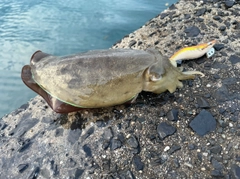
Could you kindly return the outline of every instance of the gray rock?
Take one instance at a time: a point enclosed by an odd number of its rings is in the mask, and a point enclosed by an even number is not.
[[[126,142],[128,145],[129,146],[132,148],[137,148],[139,145],[138,141],[134,135],[131,135],[127,140]]]
[[[222,150],[222,147],[220,145],[216,145],[210,148],[211,153],[218,154],[220,154]]]
[[[188,37],[195,37],[199,35],[200,31],[200,29],[199,28],[195,26],[190,26],[192,27],[187,27],[184,31]]]
[[[228,8],[230,8],[234,5],[235,1],[233,0],[229,0],[225,1],[225,6]]]
[[[112,128],[111,127],[107,128],[104,132],[103,137],[105,140],[109,140],[112,139],[113,135]]]
[[[222,164],[216,160],[217,159],[212,158],[211,162],[214,168],[220,171],[222,171],[224,167],[223,168],[223,164]]]
[[[160,138],[161,139],[163,140],[164,138],[173,134],[176,132],[176,128],[169,124],[165,122],[163,122],[159,124],[157,128],[157,131]]]
[[[197,16],[201,16],[205,14],[206,10],[206,8],[200,8],[202,9],[198,9],[195,14]]]
[[[167,113],[167,116],[168,120],[173,121],[177,121],[178,119],[178,109],[175,109],[175,108],[171,110]]]
[[[202,108],[206,108],[205,109],[210,107],[209,103],[202,97],[197,97],[197,99],[198,107]]]
[[[72,158],[68,158],[65,165],[66,168],[72,168],[76,166],[76,163]]]
[[[134,166],[137,171],[142,170],[143,170],[144,166],[144,164],[141,160],[141,157],[137,155],[134,155],[132,159],[132,162]]]
[[[211,171],[211,176],[216,177],[223,177],[224,176],[222,172],[223,171],[221,171],[217,169],[213,169],[215,170]]]
[[[216,121],[214,117],[213,117],[211,113],[205,110],[203,110],[190,122],[190,126],[198,135],[203,136],[208,133],[215,130],[216,128]]]
[[[224,44],[215,44],[214,47],[215,50],[218,51],[219,51],[224,48]]]
[[[80,136],[82,131],[80,129],[77,129],[73,130],[69,130],[68,139],[68,141],[72,144],[74,144],[77,140],[78,142],[78,140]]]
[[[233,64],[239,63],[240,61],[240,57],[236,55],[231,55],[229,59],[229,61]]]
[[[220,26],[219,29],[221,31],[225,31],[226,30],[226,26]]]
[[[83,146],[83,151],[85,152],[86,156],[91,157],[92,157],[92,152],[90,147],[86,144]]]
[[[181,146],[177,144],[173,144],[175,145],[171,146],[170,150],[168,152],[170,155],[177,151],[178,150],[182,149],[181,148]]]
[[[39,167],[35,167],[31,173],[30,174],[28,178],[29,179],[36,179],[38,177],[40,170],[40,168]]]
[[[121,147],[122,145],[121,141],[117,139],[112,139],[110,143],[110,149],[113,150],[114,150]]]
[[[238,165],[234,164],[231,166],[231,175],[233,179],[240,179],[240,167]]]
[[[84,171],[83,169],[77,168],[77,171],[76,169],[74,179],[80,179]]]
[[[17,168],[19,173],[23,173],[28,167],[30,165],[26,164],[20,164],[20,166],[19,164]]]

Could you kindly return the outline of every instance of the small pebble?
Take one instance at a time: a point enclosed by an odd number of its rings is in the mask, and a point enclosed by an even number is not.
[[[165,152],[169,150],[171,148],[168,146],[167,145],[164,149]]]
[[[163,122],[159,124],[157,128],[157,132],[158,132],[160,138],[163,140],[164,138],[173,134],[176,132],[176,128],[169,124],[165,122]]]

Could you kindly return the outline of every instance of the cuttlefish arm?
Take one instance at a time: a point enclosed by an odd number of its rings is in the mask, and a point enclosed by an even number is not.
[[[172,65],[176,67],[177,65],[177,61],[180,60],[187,60],[199,58],[205,54],[215,45],[217,41],[216,40],[212,40],[212,41],[194,46],[186,47],[181,49],[175,53],[170,57],[170,61],[172,64]]]

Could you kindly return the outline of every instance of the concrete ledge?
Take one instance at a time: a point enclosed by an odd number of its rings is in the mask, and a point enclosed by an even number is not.
[[[145,49],[149,47],[154,47],[158,49],[164,54],[169,57],[180,48],[186,45],[193,45],[215,39],[219,41],[215,47],[217,52],[210,60],[205,57],[184,63],[183,66],[188,69],[195,69],[207,75],[203,78],[198,76],[192,81],[184,81],[184,87],[171,94],[167,92],[160,95],[148,93],[140,93],[136,103],[128,107],[123,105],[104,109],[84,110],[78,113],[68,115],[60,115],[53,112],[42,99],[38,96],[15,111],[3,117],[0,123],[0,149],[1,157],[0,164],[1,168],[0,178],[123,178],[212,178],[216,177],[229,178],[240,178],[240,90],[240,1],[188,1],[181,0],[148,22],[142,27],[129,35],[113,46],[113,48],[128,48]]]

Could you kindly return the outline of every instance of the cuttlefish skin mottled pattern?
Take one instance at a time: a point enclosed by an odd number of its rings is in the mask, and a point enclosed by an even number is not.
[[[29,65],[24,66],[22,70],[22,79],[25,84],[43,97],[53,109],[54,111],[62,113],[76,111],[80,108],[97,108],[118,105],[130,101],[143,90],[153,92],[158,94],[168,90],[173,93],[177,87],[182,87],[182,84],[179,80],[193,79],[197,72],[193,71],[187,73],[180,70],[172,65],[169,60],[158,51],[154,49],[141,50],[125,49],[110,49],[106,50],[95,50],[70,56],[60,57],[53,56],[39,51],[35,52],[32,57]]]

